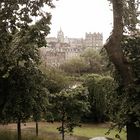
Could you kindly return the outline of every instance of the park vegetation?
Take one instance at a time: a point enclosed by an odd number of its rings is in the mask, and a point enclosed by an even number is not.
[[[0,66],[0,123],[5,124],[13,122],[17,124],[17,139],[21,140],[21,123],[30,120],[35,121],[36,125],[36,134],[38,137],[38,121],[43,120],[54,122],[55,121],[59,121],[62,125],[58,127],[58,131],[62,134],[62,140],[64,140],[66,132],[72,133],[74,128],[81,125],[81,122],[99,123],[109,121],[113,122],[112,128],[117,127],[120,131],[125,128],[127,133],[127,140],[140,140],[140,67],[140,34],[137,28],[139,22],[138,17],[139,4],[134,0],[109,0],[113,6],[113,12],[114,24],[112,33],[104,47],[100,52],[97,50],[89,48],[84,51],[79,58],[75,58],[60,66],[60,69],[50,68],[43,66],[40,61],[39,48],[47,45],[45,37],[49,34],[51,15],[45,11],[43,11],[43,7],[46,6],[52,9],[54,6],[51,0],[37,0],[39,1],[24,0],[12,1],[0,1]]]

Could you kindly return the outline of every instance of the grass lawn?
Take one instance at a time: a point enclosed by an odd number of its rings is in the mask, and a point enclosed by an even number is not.
[[[31,122],[33,123],[27,123],[25,127],[25,125],[22,125],[22,134],[25,136],[24,133],[27,133],[26,137],[23,139],[26,140],[58,140],[59,137],[60,139],[60,135],[57,129],[58,126],[60,126],[60,123],[52,123],[40,122],[39,125],[39,135],[42,136],[38,139],[34,138],[36,137],[31,137],[29,136],[31,135],[35,136],[35,123]],[[105,134],[108,130],[108,124],[101,124],[97,125],[93,124],[84,124],[80,127],[78,127],[74,129],[74,131],[73,135],[78,137],[78,139],[76,140],[88,140],[88,138],[100,136],[104,136],[112,138],[115,140],[119,140],[117,139],[115,139],[115,134],[117,134],[117,131],[113,130],[114,131],[111,131],[110,135],[105,135]],[[9,125],[4,127],[4,130],[8,130],[7,129],[16,131],[16,124],[9,124]],[[121,140],[126,140],[126,136],[125,132],[123,132],[119,135],[121,136]],[[0,136],[0,140],[6,140],[1,138]],[[15,140],[13,139],[5,139],[8,140]],[[0,130],[2,130],[2,126],[1,125]],[[83,136],[84,137],[79,137],[79,136]],[[30,137],[30,138],[31,139],[27,138],[28,137]],[[1,132],[0,135],[1,137]]]
[[[108,124],[97,124],[99,125],[91,124],[82,124],[82,126],[80,127],[76,127],[74,130],[74,131],[73,135],[80,136],[88,137],[89,138],[93,137],[102,136],[109,137],[114,139],[116,140],[118,139],[115,139],[115,135],[119,133],[118,132],[117,130],[112,130],[110,134],[109,135],[105,135],[106,131],[107,133],[109,128]],[[60,127],[60,123],[47,123],[47,125],[45,126],[41,125],[40,127],[41,127],[40,129],[41,131],[52,132],[58,133],[58,130],[56,129],[59,125]],[[119,134],[121,138],[121,140],[126,140],[126,134],[123,130],[123,132],[120,133],[122,134]]]
[[[82,127],[78,128],[75,129],[74,134],[77,135],[81,136],[90,137],[90,138],[93,137],[103,136],[112,138],[116,140],[118,139],[115,139],[115,135],[119,133],[118,132],[117,130],[112,130],[109,135],[104,135],[108,132],[108,128],[106,127],[101,126],[103,125],[83,125]],[[123,133],[119,134],[121,138],[121,140],[126,140],[126,136],[125,132],[121,132]]]

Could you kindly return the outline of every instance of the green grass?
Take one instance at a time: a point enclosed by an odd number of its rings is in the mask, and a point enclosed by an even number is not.
[[[35,123],[28,123],[26,127],[22,129],[22,140],[58,140],[60,137],[59,133],[57,129],[58,126],[60,126],[60,123],[50,123],[42,122],[40,123],[39,124],[39,138],[35,137]],[[118,132],[114,130],[113,129],[109,135],[105,135],[105,134],[108,130],[109,129],[108,124],[101,124],[97,125],[93,124],[83,124],[82,127],[76,127],[74,130],[74,131],[73,135],[77,136],[81,136],[86,138],[83,139],[85,140],[92,137],[103,136],[113,138],[115,140],[119,140],[115,138],[115,136]],[[12,126],[12,131],[8,131],[6,128],[7,131],[6,131],[2,129],[0,131],[0,140],[16,140],[16,135],[15,128],[16,130],[15,125],[13,128]],[[119,134],[121,138],[121,140],[126,140],[126,136],[125,132],[121,132],[123,133]],[[81,138],[80,137],[77,139],[81,140]]]
[[[119,134],[117,130],[112,130],[109,135],[104,135],[108,132],[109,128],[108,125],[101,124],[97,125],[93,124],[83,124],[82,127],[76,127],[74,130],[74,131],[73,135],[80,136],[88,137],[89,138],[93,137],[102,136],[109,137],[114,139],[117,140],[115,137],[116,133],[117,135],[118,133],[121,138],[121,140],[126,140],[126,135],[125,131],[123,131],[120,133]],[[58,133],[58,130],[56,128],[61,125],[58,123],[52,123],[54,124],[49,124],[45,126],[47,127],[41,127],[40,131],[41,130],[42,131],[51,132]]]
[[[83,127],[77,128],[74,130],[74,134],[79,136],[83,136],[91,138],[91,137],[95,137],[102,136],[109,137],[115,139],[116,139],[115,136],[117,133],[118,135],[118,131],[114,130],[111,131],[109,135],[104,135],[108,132],[108,128],[96,127],[97,126],[92,127],[94,126],[85,126]],[[121,138],[121,140],[126,140],[126,136],[125,132],[122,132],[119,134]]]
[[[83,124],[82,127],[76,127],[74,130],[74,131],[73,135],[80,136],[88,137],[89,138],[93,137],[102,136],[113,138],[113,139],[118,140],[115,137],[116,134],[120,134],[119,135],[120,136],[122,140],[126,140],[126,133],[123,131],[120,133],[116,130],[112,130],[109,135],[105,135],[108,131],[109,130],[109,126],[105,124],[93,125],[95,124]],[[40,129],[40,131],[49,132],[53,132],[58,134],[58,130],[56,129],[59,125],[60,127],[60,123],[55,123],[51,124],[47,124],[46,126],[42,126]]]

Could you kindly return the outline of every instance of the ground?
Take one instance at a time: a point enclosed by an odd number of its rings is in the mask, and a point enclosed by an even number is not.
[[[73,136],[67,135],[67,140],[87,140],[92,137],[102,136],[113,138],[115,139],[115,134],[117,133],[116,131],[112,131],[111,135],[107,135],[107,136],[104,134],[108,131],[109,125],[109,123],[106,123],[102,124],[82,124],[82,127],[74,129],[74,133]],[[47,137],[54,138],[59,138],[60,136],[59,131],[58,133],[57,127],[60,126],[60,123],[54,122],[56,123],[39,122],[39,135],[45,137],[47,134]],[[22,123],[21,128],[22,126],[22,133],[27,133],[35,135],[35,123],[33,122],[29,122],[27,123]],[[14,124],[2,125],[0,125],[0,129],[8,130],[12,131],[16,131],[16,124],[12,123]],[[121,135],[122,140],[125,140],[125,134],[124,131]]]

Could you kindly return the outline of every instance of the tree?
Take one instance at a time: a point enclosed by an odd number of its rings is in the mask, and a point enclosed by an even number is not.
[[[31,40],[32,34],[32,28],[34,28],[34,26],[30,26],[31,29],[23,33],[22,31],[15,33],[14,38],[11,43],[11,45],[6,52],[9,54],[9,60],[7,57],[3,59],[9,64],[9,70],[5,73],[1,79],[5,81],[6,87],[7,88],[3,88],[3,85],[1,85],[2,93],[5,97],[4,96],[5,99],[1,107],[2,117],[3,115],[6,122],[12,121],[16,121],[17,123],[18,135],[18,139],[21,139],[21,128],[20,124],[22,120],[23,121],[27,120],[30,116],[34,114],[35,110],[38,111],[38,116],[46,108],[47,102],[47,93],[46,86],[44,83],[44,76],[38,67],[39,59],[38,47],[35,41],[37,37],[35,37]],[[34,41],[30,43],[29,41]]]
[[[100,53],[100,50],[99,50],[92,48],[89,48],[85,49],[83,53],[82,52],[81,56],[85,61],[88,66],[87,65],[87,69],[86,71],[90,73],[101,73],[105,71],[105,66],[106,64],[104,59]]]
[[[17,122],[18,134],[18,139],[21,139],[21,128],[20,123],[23,121],[25,121],[32,115],[36,112],[37,113],[36,116],[41,114],[42,112],[46,110],[47,104],[47,91],[45,87],[42,82],[44,77],[43,76],[37,69],[34,69],[34,67],[29,67],[27,68],[19,66],[14,68],[10,71],[7,81],[7,85],[8,91],[6,97],[7,95],[7,98],[2,110],[2,114],[6,120],[6,122],[11,121],[15,121]]]
[[[84,113],[89,111],[88,94],[89,93],[85,90],[86,89],[82,87],[78,87],[74,89],[64,89],[59,93],[58,93],[51,95],[51,101],[52,105],[53,115],[57,114],[61,123],[61,125],[58,129],[59,131],[62,135],[62,140],[66,139],[65,138],[65,133],[72,133],[74,128],[74,127],[79,126],[80,121],[82,116]]]
[[[76,76],[76,74],[79,75],[80,75],[87,71],[88,65],[87,65],[85,60],[83,58],[79,57],[74,57],[76,58],[73,58],[69,60],[60,66],[60,68],[66,72],[66,73],[73,74],[74,75],[75,74]]]
[[[83,121],[89,121],[97,123],[100,123],[108,120],[109,119],[108,112],[108,104],[110,107],[110,102],[108,100],[114,93],[116,86],[114,82],[112,77],[108,76],[103,76],[96,74],[89,74],[91,75],[87,75],[83,84],[83,85],[87,87],[89,94],[89,102],[91,107],[90,108],[90,113],[85,115],[83,119]]]
[[[123,39],[123,35],[124,31],[128,31],[127,33],[131,36],[136,36],[137,32],[136,27],[137,27],[138,19],[138,15],[139,2],[134,0],[127,0],[129,1],[121,0],[112,0],[113,10],[113,17],[114,21],[113,22],[113,29],[112,34],[109,38],[107,42],[104,46],[107,52],[111,62],[113,63],[116,69],[120,76],[119,85],[119,91],[118,98],[121,97],[123,100],[124,105],[120,103],[119,106],[120,111],[124,113],[123,118],[118,118],[124,121],[121,121],[123,122],[117,124],[121,127],[126,126],[127,132],[127,139],[130,140],[134,140],[132,139],[139,140],[140,138],[140,127],[138,127],[136,122],[139,122],[139,114],[135,113],[138,112],[133,110],[130,108],[134,108],[134,103],[137,107],[138,103],[134,98],[134,96],[139,95],[139,91],[136,91],[135,88],[137,86],[136,83],[139,85],[135,80],[134,72],[133,74],[134,67],[132,67],[132,63],[128,61],[127,57],[128,56],[124,54],[124,50],[121,46],[121,42]],[[139,100],[139,96],[137,96],[137,100]],[[139,79],[136,80],[139,81]],[[121,96],[119,96],[120,93]],[[125,105],[126,109],[124,107]]]
[[[34,84],[33,91],[35,95],[33,99],[34,99],[34,104],[32,105],[33,107],[32,112],[33,120],[35,121],[36,125],[36,136],[38,136],[39,130],[38,128],[39,124],[38,126],[38,121],[40,121],[43,116],[43,113],[44,115],[47,111],[48,105],[49,105],[48,98],[49,92],[46,86],[46,81],[45,76],[40,70],[36,72],[34,76],[35,76],[34,79]]]
[[[71,80],[68,78],[64,72],[60,70],[55,68],[51,68],[47,67],[47,68],[41,65],[41,69],[45,76],[46,80],[46,86],[49,92],[52,93],[57,93],[64,89],[64,88],[68,88],[71,84]]]
[[[50,7],[54,7],[51,0],[46,0],[32,1],[28,0],[16,1],[6,1],[2,0],[0,3],[0,33],[1,31],[0,40],[0,60],[1,58],[0,67],[0,79],[1,83],[0,96],[1,100],[0,107],[1,120],[5,121],[16,120],[18,128],[18,139],[21,140],[21,133],[20,122],[25,119],[29,117],[33,111],[35,107],[37,100],[40,100],[40,97],[46,97],[46,90],[42,87],[44,87],[40,81],[39,83],[39,78],[41,81],[43,77],[41,73],[37,68],[37,65],[39,61],[38,48],[41,47],[46,46],[45,36],[49,33],[50,28],[49,27],[51,16],[50,14],[42,10],[45,5]],[[33,20],[36,16],[39,20],[37,21]],[[40,88],[43,88],[41,92]],[[41,94],[43,96],[37,96]]]

